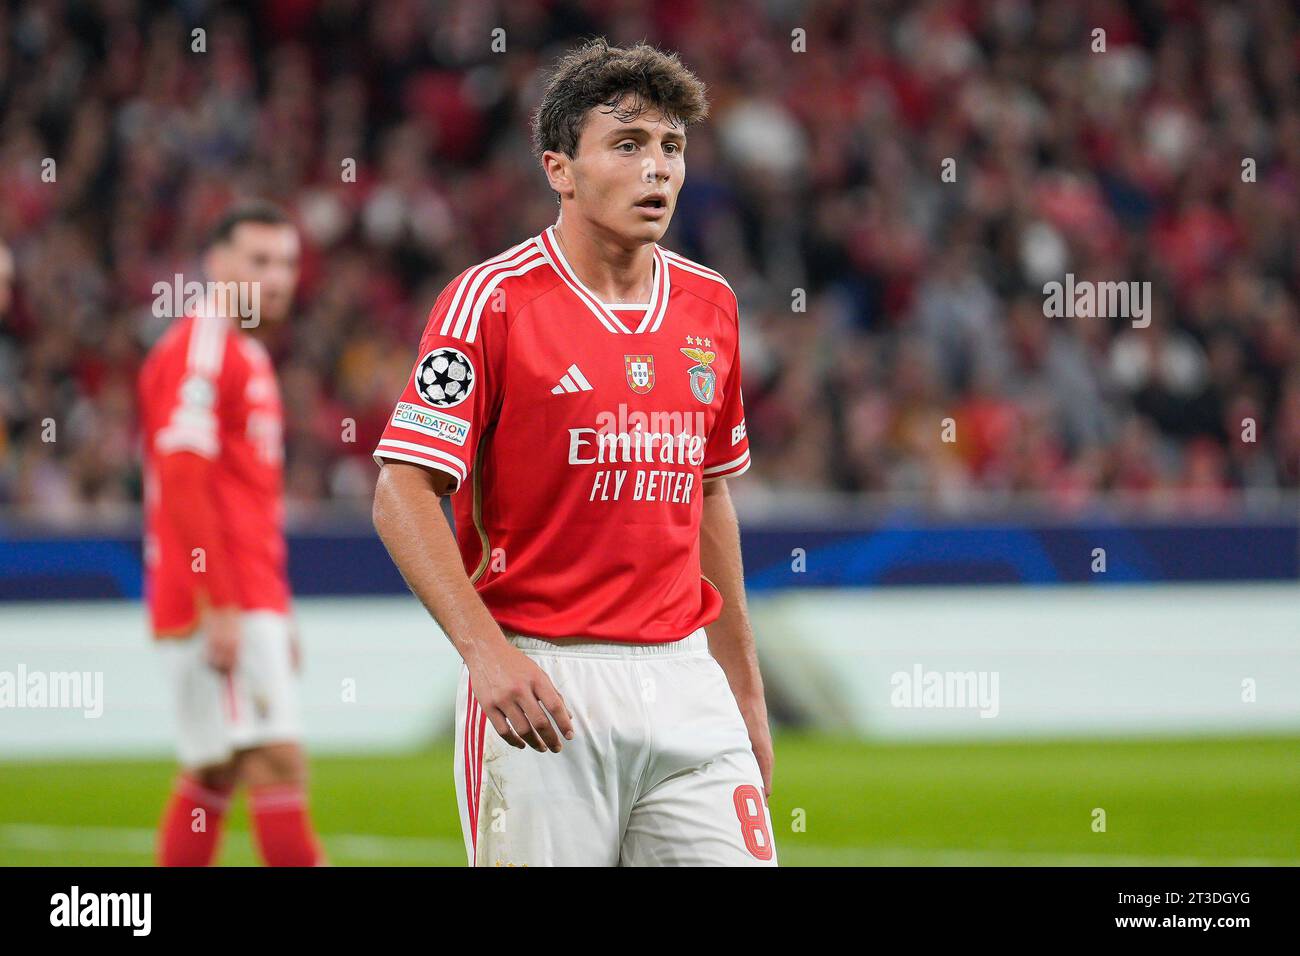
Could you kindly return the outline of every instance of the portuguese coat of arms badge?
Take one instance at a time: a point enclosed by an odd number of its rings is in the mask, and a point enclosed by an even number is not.
[[[654,387],[655,381],[654,355],[643,354],[641,355],[625,355],[625,369],[628,385],[636,394],[643,394],[647,393]]]

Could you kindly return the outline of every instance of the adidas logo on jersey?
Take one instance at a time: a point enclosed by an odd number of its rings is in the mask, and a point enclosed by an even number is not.
[[[566,371],[559,384],[552,388],[551,393],[556,394],[574,393],[581,391],[590,391],[594,389],[575,364],[571,364]]]

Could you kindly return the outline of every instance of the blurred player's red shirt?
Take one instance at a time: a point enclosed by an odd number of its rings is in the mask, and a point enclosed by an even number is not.
[[[375,451],[375,459],[409,462],[450,474],[459,490],[453,496],[458,547],[465,569],[497,623],[522,634],[545,637],[581,636],[640,643],[676,641],[718,618],[722,596],[701,574],[700,552],[703,482],[742,474],[750,464],[741,391],[737,299],[721,275],[660,247],[654,249],[654,284],[650,302],[637,307],[604,305],[574,274],[551,230],[463,273],[442,292],[428,319],[415,368]]]
[[[287,612],[289,600],[282,521],[282,407],[273,366],[265,347],[228,318],[203,316],[178,319],[152,349],[140,373],[139,394],[144,445],[146,531],[145,544],[146,592],[155,636],[183,635],[193,631],[203,605],[228,603],[245,610],[260,609]],[[213,576],[205,560],[200,571],[178,523],[185,510],[206,501],[215,509],[221,552],[231,573]],[[157,474],[161,456],[184,450],[212,461],[211,488],[161,489]],[[212,595],[213,581],[220,576],[231,594]]]

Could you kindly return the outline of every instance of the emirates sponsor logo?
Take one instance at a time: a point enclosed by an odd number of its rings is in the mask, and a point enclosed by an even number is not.
[[[700,466],[704,459],[704,439],[701,435],[682,432],[653,431],[639,428],[628,431],[602,431],[595,428],[570,428],[569,465],[581,465],[615,463],[646,463]]]

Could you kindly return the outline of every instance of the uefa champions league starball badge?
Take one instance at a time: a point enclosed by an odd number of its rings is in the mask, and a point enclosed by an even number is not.
[[[458,405],[470,395],[474,387],[475,375],[472,363],[464,353],[452,347],[443,347],[427,353],[415,370],[415,384],[420,398],[427,404],[436,408],[443,409]]]
[[[688,369],[689,384],[693,395],[701,402],[707,405],[712,403],[714,397],[716,381],[716,372],[709,366],[716,358],[716,352],[695,347],[683,347],[679,351],[698,364]],[[687,336],[687,340],[695,345],[711,346],[711,341],[705,338]]]

